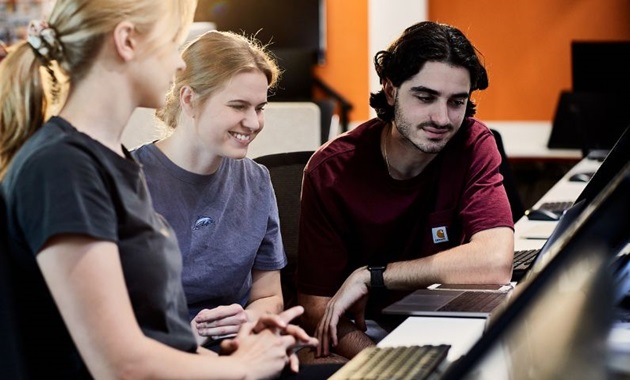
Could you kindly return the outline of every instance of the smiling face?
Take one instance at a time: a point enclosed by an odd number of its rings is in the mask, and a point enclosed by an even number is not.
[[[471,85],[469,72],[465,68],[440,62],[428,61],[417,74],[405,81],[397,88],[393,87],[390,82],[386,82],[384,87],[388,102],[395,110],[394,124],[400,136],[416,149],[424,153],[431,154],[439,153],[460,128],[464,119]]]
[[[233,77],[219,90],[208,98],[195,113],[193,122],[195,137],[199,149],[208,151],[217,156],[238,159],[245,157],[249,145],[264,127],[264,116],[263,109],[267,102],[268,81],[264,74],[259,71],[252,71],[238,73]]]

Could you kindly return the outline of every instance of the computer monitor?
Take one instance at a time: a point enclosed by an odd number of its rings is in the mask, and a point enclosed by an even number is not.
[[[536,260],[538,260],[546,253],[547,249],[560,235],[568,225],[572,224],[579,214],[582,208],[595,198],[599,194],[630,160],[630,126],[628,126],[611,149],[607,153],[602,163],[592,175],[590,179],[578,196],[574,201],[564,201],[574,205],[563,211],[558,209],[557,213],[560,217],[559,221],[537,256]],[[515,272],[514,278],[518,281],[522,276],[523,269]],[[544,203],[539,207],[544,208]]]
[[[612,146],[601,165],[597,169],[594,174],[576,199],[574,203],[584,200],[588,203],[598,195],[622,169],[630,160],[630,124],[621,134],[617,141]]]
[[[626,93],[604,93],[580,91],[564,91],[560,94],[552,123],[552,128],[547,145],[551,149],[582,149],[584,157],[593,150],[607,150],[611,148],[630,122],[630,95]]]
[[[623,167],[626,163],[630,162],[630,126],[628,126],[604,157],[603,162],[592,175],[590,179],[576,199],[565,201],[567,203],[576,203],[582,201],[587,204],[595,198],[608,184]],[[564,210],[560,209],[555,211],[560,215]],[[544,203],[539,206],[544,209]],[[581,173],[589,175],[592,173]]]
[[[626,93],[630,85],[630,41],[571,41],[572,88],[573,92],[610,93]]]
[[[493,378],[518,379],[542,378],[549,379],[556,378],[589,379],[606,377],[605,342],[613,318],[614,292],[611,264],[616,253],[628,243],[630,235],[630,165],[628,163],[594,201],[587,205],[578,218],[549,249],[549,253],[532,268],[532,272],[523,283],[518,285],[513,295],[504,308],[493,316],[486,331],[467,353],[448,367],[441,379]]]
[[[323,54],[326,45],[325,36],[326,21],[325,8],[325,0],[201,0],[196,13],[196,21],[205,21],[215,23],[217,30],[230,30],[238,33],[242,32],[248,35],[255,35],[264,44],[271,43],[270,47],[283,49],[292,48],[305,48]]]
[[[269,101],[312,101],[313,97],[313,90],[315,81],[313,72],[314,68],[313,59],[313,51],[307,49],[295,48],[277,48],[272,51],[277,61],[278,66],[282,69],[282,74],[278,83],[269,97]]]
[[[553,126],[548,143],[548,148],[573,149],[581,149],[585,152],[596,149],[609,149],[621,133],[624,127],[630,123],[630,113],[626,112],[630,104],[630,97],[627,93],[630,83],[630,41],[571,41],[571,51],[572,89],[560,93],[553,121]]]
[[[272,98],[275,101],[298,101],[311,100],[314,85],[313,70],[316,64],[325,62],[326,49],[326,25],[325,0],[206,0],[199,3],[196,17],[215,24],[217,30],[228,31],[255,37],[267,46],[276,57],[279,65],[283,72]]]

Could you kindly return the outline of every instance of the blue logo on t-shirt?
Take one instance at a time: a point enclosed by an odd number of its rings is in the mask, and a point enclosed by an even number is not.
[[[199,216],[193,227],[193,230],[198,230],[202,228],[203,227],[207,227],[215,223],[213,219],[211,217]]]

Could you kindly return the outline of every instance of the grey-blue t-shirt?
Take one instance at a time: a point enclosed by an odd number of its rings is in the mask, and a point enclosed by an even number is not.
[[[247,157],[239,160],[223,158],[219,169],[212,175],[200,175],[186,171],[175,164],[159,150],[155,144],[145,144],[131,153],[142,164],[155,209],[165,217],[175,230],[183,258],[182,280],[189,308],[189,315],[191,319],[202,309],[237,303],[245,307],[249,299],[252,282],[251,269],[267,271],[282,269],[287,263],[281,238],[277,205],[268,170]]]

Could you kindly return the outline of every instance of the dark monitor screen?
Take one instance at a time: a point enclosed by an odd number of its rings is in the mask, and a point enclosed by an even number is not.
[[[487,330],[466,354],[449,366],[441,379],[493,378],[514,379],[552,379],[559,378],[582,379],[606,378],[605,342],[613,319],[614,291],[611,265],[615,256],[630,240],[630,164],[626,166],[591,204],[587,205],[574,224],[568,228],[552,246],[548,255],[532,268],[533,274],[518,286],[504,308],[491,319]]]
[[[575,92],[563,91],[560,95],[553,119],[553,127],[547,144],[549,148],[570,149],[581,149],[585,155],[592,150],[607,150],[611,148],[623,132],[626,126],[630,124],[630,95],[625,94],[586,92]]]
[[[572,90],[576,92],[619,93],[627,92],[630,87],[630,41],[573,41],[571,44]]]
[[[571,50],[572,90],[561,92],[554,115],[552,132],[548,142],[548,148],[573,149],[581,149],[586,153],[595,149],[609,149],[630,122],[630,97],[627,92],[630,87],[630,41],[572,41]]]
[[[627,126],[616,142],[612,147],[597,170],[576,199],[576,203],[583,200],[588,203],[594,199],[610,182],[622,169],[630,160],[630,126]]]
[[[204,8],[197,10],[198,15],[205,19],[200,21],[209,21],[215,23],[217,30],[227,30],[248,35],[254,35],[264,44],[271,43],[270,48],[275,49],[306,49],[316,53],[323,53],[325,43],[323,39],[325,15],[320,14],[323,10],[323,0],[207,0],[199,2],[199,6]]]
[[[269,99],[271,101],[311,101],[313,97],[314,76],[313,75],[313,56],[312,52],[302,49],[275,49],[273,52],[276,58],[278,65],[283,71],[279,80]]]
[[[197,11],[198,17],[215,24],[217,30],[228,31],[255,37],[268,47],[277,59],[278,64],[283,72],[275,90],[271,95],[273,101],[302,101],[311,100],[314,82],[312,71],[315,65],[324,60],[326,43],[325,38],[325,23],[324,0],[201,0]]]

